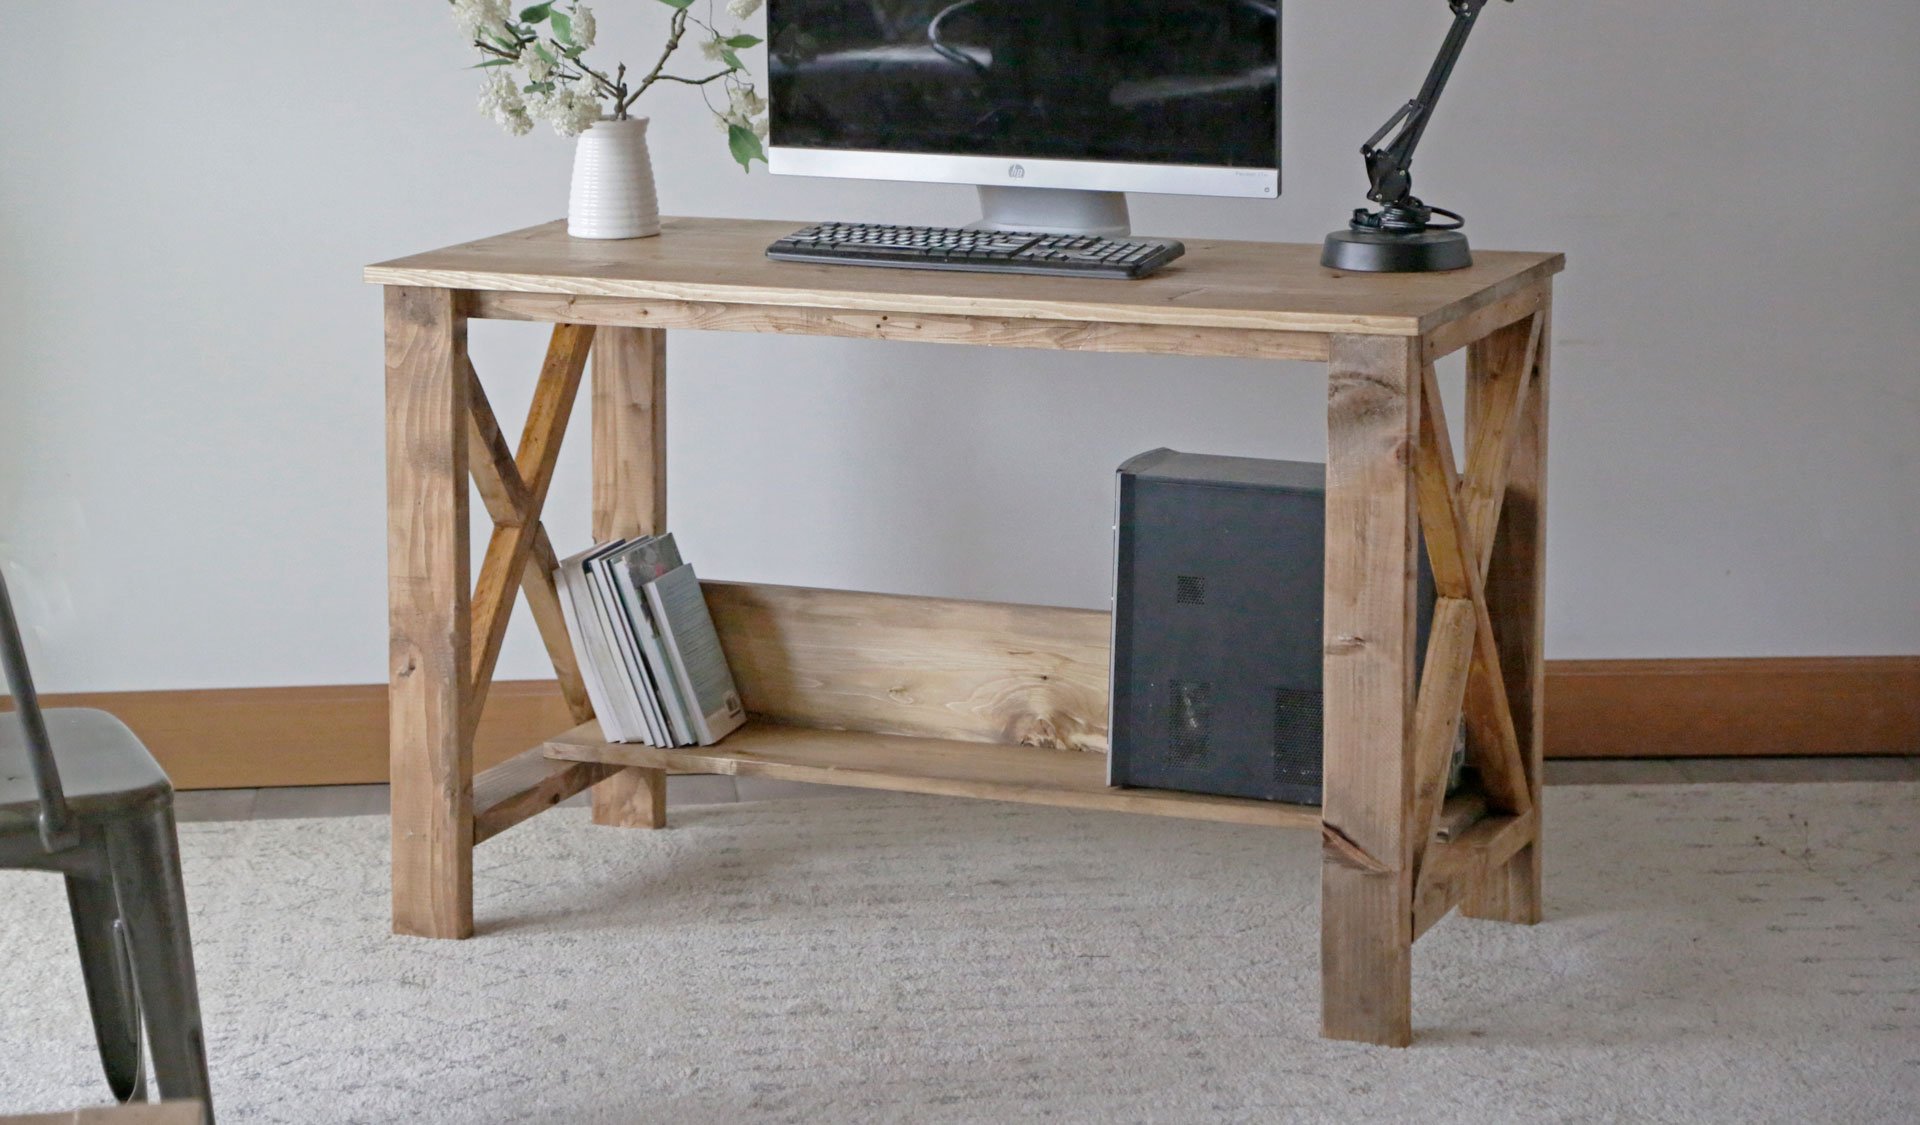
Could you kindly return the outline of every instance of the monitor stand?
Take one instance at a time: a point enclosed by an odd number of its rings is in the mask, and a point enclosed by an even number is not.
[[[984,219],[969,225],[972,229],[1029,231],[1047,233],[1080,234],[1121,237],[1131,233],[1127,196],[1119,192],[983,185],[978,188]]]

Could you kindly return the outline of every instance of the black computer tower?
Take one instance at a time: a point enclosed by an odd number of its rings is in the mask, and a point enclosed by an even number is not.
[[[1118,470],[1109,779],[1113,784],[1312,804],[1321,801],[1325,468],[1321,464],[1180,453],[1164,448],[1132,458]],[[1433,606],[1432,580],[1421,553],[1418,638],[1423,652]]]

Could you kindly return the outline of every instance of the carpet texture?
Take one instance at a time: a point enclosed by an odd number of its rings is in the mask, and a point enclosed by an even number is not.
[[[1464,1121],[1920,1121],[1920,784],[1569,787],[1548,791],[1547,923],[1531,929],[1448,918],[1415,947],[1415,1046],[1399,1052],[1317,1039],[1317,847],[1304,833],[895,795],[689,808],[661,833],[594,828],[579,809],[556,810],[483,846],[477,854],[478,938],[462,943],[394,938],[387,933],[386,821],[374,818],[187,825],[182,831],[217,1103],[226,1122]],[[58,879],[0,872],[0,1114],[104,1101]]]

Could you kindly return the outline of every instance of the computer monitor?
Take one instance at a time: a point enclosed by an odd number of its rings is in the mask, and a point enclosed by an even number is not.
[[[1274,199],[1280,192],[1280,0],[769,0],[770,169],[775,173],[980,185],[987,228],[1127,233],[1126,191]]]

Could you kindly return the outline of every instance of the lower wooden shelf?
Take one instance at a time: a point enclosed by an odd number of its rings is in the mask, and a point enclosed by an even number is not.
[[[662,748],[604,741],[596,722],[584,724],[545,743],[546,757],[566,761],[763,777],[855,787],[1316,830],[1321,824],[1318,808],[1157,790],[1117,789],[1106,785],[1106,756],[1100,753],[776,725],[755,720],[712,747]]]

